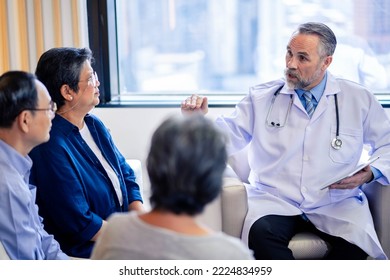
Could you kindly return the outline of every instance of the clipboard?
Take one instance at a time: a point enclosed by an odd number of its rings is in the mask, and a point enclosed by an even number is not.
[[[360,171],[367,166],[371,164],[375,161],[381,157],[379,156],[375,156],[377,157],[370,158],[368,161],[358,165],[354,168],[354,170],[348,173],[341,176],[336,177],[329,181],[320,188],[320,190],[323,190],[327,188],[327,187],[340,181],[351,176]]]

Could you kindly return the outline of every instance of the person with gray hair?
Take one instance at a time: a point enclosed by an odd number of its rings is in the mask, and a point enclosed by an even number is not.
[[[307,231],[317,234],[330,245],[325,259],[366,259],[368,255],[375,259],[387,259],[375,230],[367,199],[361,187],[366,183],[376,181],[384,185],[390,184],[390,119],[374,95],[366,88],[354,82],[333,76],[327,69],[332,63],[337,41],[332,30],[323,23],[309,22],[300,25],[291,36],[286,49],[284,78],[252,87],[248,95],[239,102],[231,115],[217,118],[216,124],[229,134],[228,155],[233,155],[247,147],[250,172],[247,185],[248,209],[242,233],[242,239],[254,252],[256,259],[295,259],[288,245],[295,233]],[[181,102],[182,114],[197,112],[208,113],[208,97],[193,95]],[[335,183],[329,183],[330,179],[352,172],[363,157],[365,147],[369,147],[368,154],[379,159],[354,174]]]
[[[253,259],[253,254],[240,240],[229,236],[221,232],[215,232],[197,221],[196,217],[203,212],[204,208],[218,196],[221,190],[223,173],[226,167],[227,154],[226,149],[226,136],[217,128],[213,122],[199,114],[194,116],[184,117],[178,116],[169,118],[162,123],[153,134],[147,161],[147,168],[151,184],[151,201],[152,209],[149,213],[114,214],[109,218],[107,227],[96,243],[92,255],[92,259],[189,259],[207,260],[212,259]]]
[[[37,77],[46,87],[51,97],[58,104],[58,109],[53,120],[49,141],[32,149],[29,155],[34,162],[30,176],[30,183],[37,186],[37,202],[40,213],[44,220],[45,229],[52,234],[61,245],[62,250],[72,257],[83,258],[89,258],[95,241],[104,228],[108,217],[114,212],[143,211],[143,201],[140,188],[136,181],[135,173],[115,144],[109,130],[101,120],[91,112],[100,102],[99,80],[96,73],[92,67],[94,59],[91,50],[87,48],[60,47],[47,50],[39,58],[35,73]]]

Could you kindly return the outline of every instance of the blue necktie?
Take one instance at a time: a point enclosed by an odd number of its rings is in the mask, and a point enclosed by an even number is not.
[[[312,101],[312,97],[313,97],[310,91],[306,91],[305,90],[304,95],[306,102],[306,110],[310,118],[311,118],[314,112],[314,105]]]

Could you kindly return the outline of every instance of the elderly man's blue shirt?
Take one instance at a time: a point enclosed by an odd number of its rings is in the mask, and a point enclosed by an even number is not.
[[[58,243],[54,240],[53,236],[48,234],[43,228],[42,221],[38,214],[38,210],[35,201],[36,187],[28,184],[28,179],[32,162],[29,157],[24,157],[6,143],[0,140],[0,237],[0,241],[3,245],[10,259],[36,259],[40,260],[45,259],[68,259],[68,257],[62,252]]]

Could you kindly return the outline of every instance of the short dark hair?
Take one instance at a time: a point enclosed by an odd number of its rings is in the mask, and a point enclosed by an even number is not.
[[[147,168],[151,184],[151,204],[154,209],[164,210],[178,214],[184,213],[190,215],[200,214],[206,205],[217,197],[221,189],[223,173],[226,167],[227,156],[226,149],[226,136],[215,126],[213,122],[202,115],[195,115],[171,117],[164,121],[153,134],[149,153],[147,159]]]
[[[90,48],[78,48],[62,47],[60,48],[52,48],[42,54],[38,61],[35,73],[37,77],[46,87],[52,99],[57,105],[59,108],[63,106],[65,102],[65,100],[60,91],[62,85],[66,84],[73,90],[77,92],[79,88],[78,84],[82,67],[85,61],[90,61],[92,64],[94,60]]]
[[[326,25],[322,23],[318,22],[308,22],[298,26],[297,32],[300,34],[313,34],[318,36],[320,40],[321,44],[320,47],[321,47],[320,51],[321,51],[320,55],[324,55],[329,56],[333,55],[337,44],[337,40],[335,35],[333,31]]]
[[[0,76],[0,127],[5,128],[10,128],[18,115],[27,108],[36,108],[38,104],[38,94],[35,82],[36,78],[33,74],[22,71],[9,71]]]

